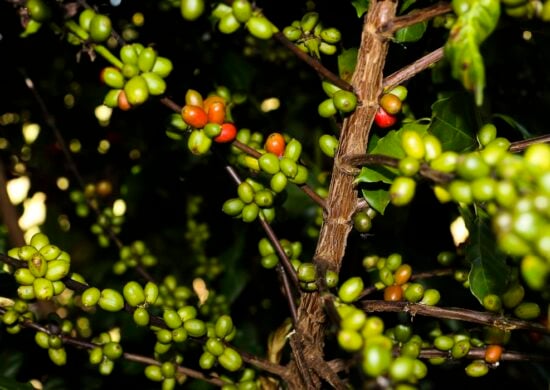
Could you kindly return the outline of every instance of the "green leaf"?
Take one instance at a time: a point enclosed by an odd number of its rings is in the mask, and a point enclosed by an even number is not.
[[[428,131],[440,139],[444,150],[451,150],[461,152],[471,150],[477,147],[476,134],[476,129],[479,127],[477,117],[477,112],[469,95],[465,93],[457,93],[437,101],[432,106],[432,121]]]
[[[358,19],[359,18],[363,16],[363,15],[368,9],[370,2],[370,0],[352,0],[352,4],[356,10]]]
[[[427,28],[427,22],[420,22],[404,28],[402,28],[396,31],[394,38],[396,42],[401,43],[411,42],[415,42],[421,39],[425,32]]]
[[[404,0],[402,4],[399,11],[400,14],[404,12],[409,8],[416,3],[416,0]]]
[[[338,64],[339,76],[344,80],[348,82],[350,81],[354,71],[356,65],[358,52],[358,48],[352,48],[346,49],[338,56]]]
[[[466,90],[474,93],[476,104],[481,107],[483,100],[483,90],[485,86],[485,71],[483,59],[481,55],[479,45],[490,35],[497,25],[500,15],[500,0],[479,0],[481,1],[470,2],[469,8],[459,16],[450,31],[448,40],[445,45],[445,56],[450,63],[453,77],[462,82]]]
[[[368,183],[381,182],[389,184],[393,181],[391,176],[395,177],[395,174],[392,175],[390,170],[389,172],[387,169],[385,173],[383,170],[375,169],[379,167],[362,167],[360,173],[356,179],[356,183]]]
[[[388,205],[390,201],[390,198],[388,189],[384,189],[378,188],[380,189],[362,189],[362,194],[365,199],[372,208],[382,215],[384,214],[385,209]]]
[[[532,137],[532,134],[520,123],[513,118],[505,114],[501,114],[497,113],[492,115],[494,116],[492,117],[501,119],[514,129],[521,133],[524,138],[528,138]]]
[[[498,249],[496,240],[492,232],[490,225],[490,220],[486,213],[478,208],[476,216],[470,209],[462,208],[461,213],[469,233],[469,242],[466,244],[465,253],[466,260],[470,262],[471,268],[469,275],[469,283],[472,294],[482,303],[484,297],[488,294],[502,294],[507,286],[510,270],[505,261],[506,255]]]

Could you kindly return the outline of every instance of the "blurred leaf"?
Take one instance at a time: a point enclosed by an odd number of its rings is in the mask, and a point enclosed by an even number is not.
[[[411,42],[415,42],[421,39],[425,32],[427,28],[427,22],[420,22],[404,28],[397,30],[394,37],[396,42],[401,43]]]
[[[370,0],[352,0],[352,4],[356,10],[358,18],[362,17],[365,12],[367,11],[369,6]]]
[[[412,6],[415,2],[416,4],[416,0],[407,0],[403,1],[402,5],[401,5],[399,13],[402,13]]]
[[[342,79],[348,82],[350,81],[354,71],[356,65],[358,52],[358,48],[350,48],[343,51],[338,57],[338,64],[339,74]]]
[[[437,101],[432,106],[432,122],[428,131],[438,137],[441,141],[444,150],[451,150],[459,152],[470,150],[476,147],[476,130],[478,127],[475,108],[469,95],[464,93],[457,93]]]
[[[221,279],[221,294],[225,295],[229,303],[232,303],[240,294],[246,286],[250,277],[248,270],[244,269],[242,266],[241,254],[243,253],[245,244],[245,235],[236,234],[236,237],[231,247],[230,247],[220,255],[220,261],[224,266],[223,276]]]
[[[388,189],[363,189],[362,194],[365,199],[371,207],[382,215],[384,214],[385,209],[388,205],[390,201],[390,198]]]
[[[476,105],[481,106],[483,102],[483,90],[485,86],[485,69],[479,46],[491,33],[497,25],[500,15],[500,0],[480,0],[482,1],[469,2],[467,11],[459,16],[451,29],[447,43],[445,45],[445,55],[451,66],[453,77],[460,81],[467,90],[474,93]]]
[[[475,297],[482,303],[484,297],[488,294],[495,294],[500,295],[505,290],[510,272],[509,268],[506,264],[506,255],[497,249],[497,243],[490,227],[490,220],[485,212],[478,210],[476,216],[470,209],[462,208],[461,213],[469,233],[469,240],[466,246],[465,255],[471,266],[469,277],[470,290]]]
[[[523,125],[513,118],[509,116],[510,115],[495,113],[497,114],[493,114],[493,117],[501,119],[514,129],[520,132],[524,138],[528,138],[532,137],[532,135]]]

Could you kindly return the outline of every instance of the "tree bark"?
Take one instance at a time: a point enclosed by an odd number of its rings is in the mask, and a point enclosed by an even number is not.
[[[324,217],[314,257],[318,270],[328,270],[339,271],[345,254],[348,236],[352,228],[352,217],[356,209],[358,192],[354,184],[355,177],[352,167],[345,163],[345,157],[357,154],[365,154],[370,130],[379,105],[378,100],[383,88],[383,71],[389,44],[388,36],[378,33],[379,28],[395,18],[397,1],[385,1],[371,1],[368,12],[364,18],[361,43],[358,53],[357,63],[351,82],[357,95],[359,103],[354,113],[344,120],[339,142],[339,148],[335,156],[328,196],[326,200]],[[301,387],[319,389],[325,381],[334,388],[345,388],[343,384],[324,359],[324,336],[326,317],[320,293],[303,294],[298,309],[295,339],[292,345],[293,349],[302,348],[302,355],[305,362],[306,371],[302,362],[291,361],[291,367],[298,376],[309,376],[301,381]]]

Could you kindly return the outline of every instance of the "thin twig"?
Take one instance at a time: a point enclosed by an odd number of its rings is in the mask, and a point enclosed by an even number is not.
[[[452,5],[447,2],[443,3],[443,2],[421,9],[416,9],[405,15],[397,17],[380,26],[378,32],[382,34],[392,35],[399,29],[413,25],[417,23],[426,21],[438,16],[452,11]]]
[[[383,86],[385,90],[389,90],[405,81],[410,79],[422,71],[427,69],[434,64],[444,58],[444,48],[441,47],[427,54],[416,61],[396,71],[383,79]]]
[[[348,83],[342,79],[322,65],[322,63],[308,54],[299,49],[295,44],[286,38],[282,32],[278,32],[273,35],[274,38],[282,44],[301,60],[311,67],[320,75],[325,79],[344,90],[353,91],[353,87]]]
[[[396,302],[376,300],[362,300],[361,305],[366,312],[404,312],[408,313],[413,317],[417,315],[463,321],[491,326],[504,330],[526,330],[550,334],[550,329],[541,324],[508,317],[501,315],[485,312],[476,311],[462,308],[446,308],[406,302],[402,301]]]
[[[275,233],[268,222],[264,218],[259,217],[260,224],[274,248],[281,261],[282,267],[279,272],[283,282],[283,288],[288,301],[288,302],[293,322],[294,324],[296,320],[296,306],[288,277],[292,282],[298,291],[300,291],[298,278],[294,269]],[[242,181],[242,180],[234,169],[234,168],[228,165],[225,168],[233,180],[238,186]]]
[[[545,135],[534,137],[524,140],[512,142],[509,148],[510,152],[516,153],[524,150],[531,145],[539,143],[550,143],[550,136],[549,134],[545,134]]]
[[[546,362],[550,361],[550,355],[544,354],[546,355],[516,351],[510,351],[504,350],[500,358],[500,361],[517,361],[536,362]],[[433,358],[442,357],[449,358],[449,351],[443,351],[433,348],[425,348],[420,351],[419,358]],[[486,348],[480,347],[472,347],[464,358],[469,359],[484,359],[485,357]]]

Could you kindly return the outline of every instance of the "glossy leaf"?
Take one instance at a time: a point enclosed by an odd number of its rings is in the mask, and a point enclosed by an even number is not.
[[[357,13],[357,17],[359,18],[363,16],[363,15],[368,9],[370,2],[370,0],[352,0],[352,4],[355,9]]]
[[[365,199],[372,208],[382,215],[383,215],[386,208],[390,202],[390,197],[388,189],[384,188],[385,189],[363,189],[362,194]]]
[[[532,137],[532,134],[519,122],[515,119],[508,115],[498,113],[493,115],[494,118],[498,118],[502,120],[515,130],[517,130],[524,138],[528,138]]]
[[[421,39],[425,32],[427,28],[427,22],[420,22],[404,28],[397,30],[394,37],[396,42],[401,43],[411,42],[415,42]]]
[[[510,270],[505,261],[506,255],[502,252],[498,250],[496,241],[490,227],[490,221],[487,215],[478,208],[476,216],[470,209],[463,208],[461,212],[467,228],[469,232],[469,240],[465,249],[466,260],[471,264],[471,268],[468,278],[472,294],[482,303],[484,297],[488,294],[495,294],[499,295],[504,292],[508,282],[508,277],[510,274]]]
[[[445,56],[450,62],[453,77],[460,81],[467,90],[474,93],[475,97],[475,102],[479,107],[483,102],[483,90],[485,86],[485,70],[483,58],[480,52],[480,45],[492,32],[495,28],[498,22],[500,15],[500,0],[479,0],[481,1],[472,2],[466,12],[459,16],[451,29],[448,40],[445,45]]]
[[[432,122],[429,128],[429,132],[433,134],[441,140],[443,150],[451,150],[459,152],[471,150],[477,147],[475,131],[478,127],[478,121],[476,117],[476,111],[470,96],[464,93],[457,93],[437,101],[432,106]]]

